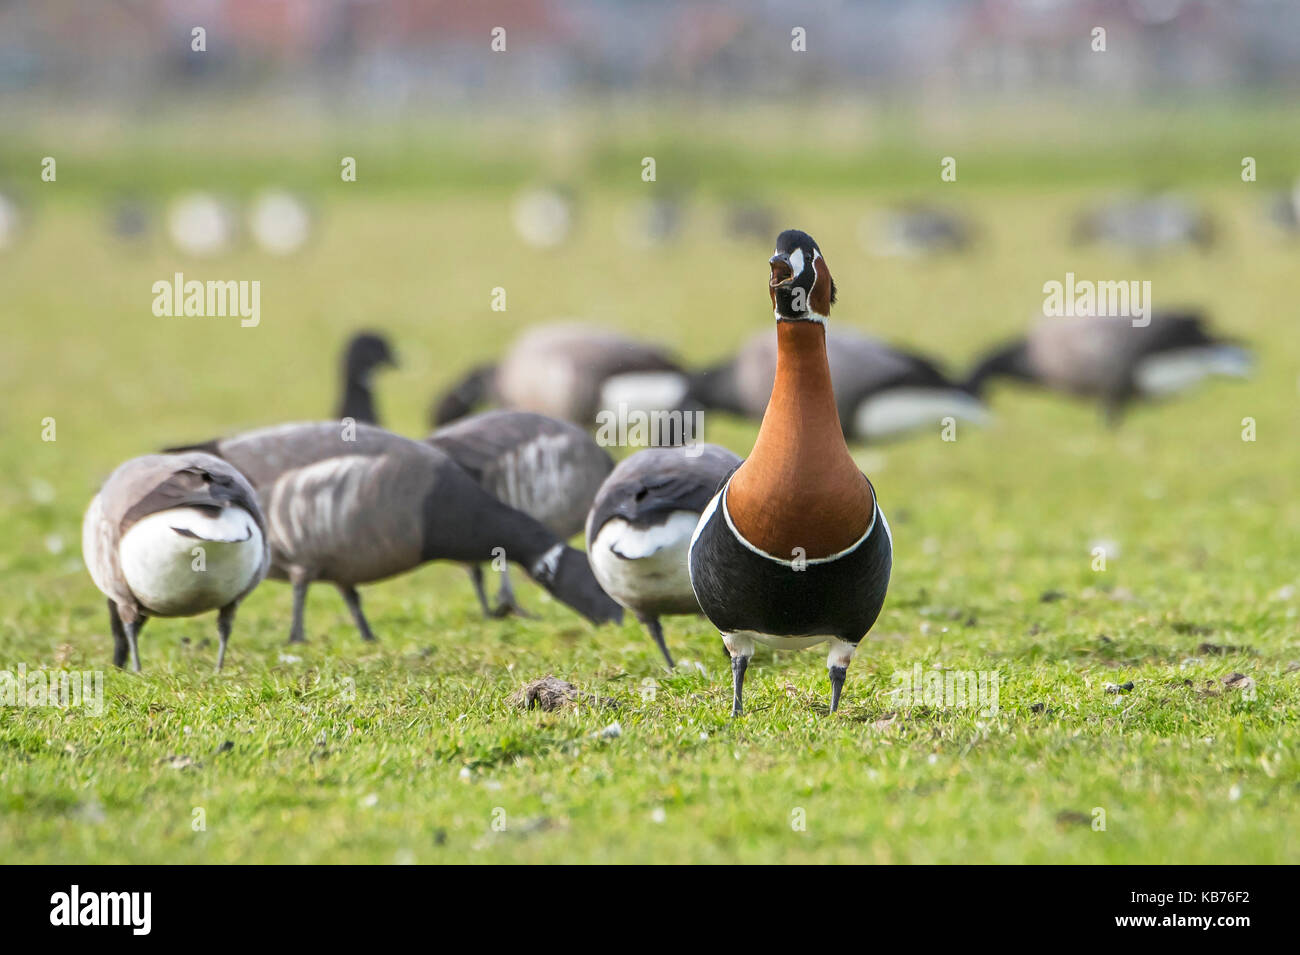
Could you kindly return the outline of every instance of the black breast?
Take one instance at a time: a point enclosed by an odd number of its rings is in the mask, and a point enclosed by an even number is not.
[[[748,631],[777,636],[831,635],[855,644],[872,628],[884,603],[892,565],[892,545],[878,506],[872,530],[853,550],[832,560],[803,563],[803,569],[756,553],[738,539],[723,514],[725,494],[698,532],[689,556],[692,585],[701,609],[721,633]]]

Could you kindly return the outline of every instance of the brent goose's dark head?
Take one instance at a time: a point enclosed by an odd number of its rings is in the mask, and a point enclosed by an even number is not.
[[[777,238],[775,252],[769,262],[771,273],[769,288],[777,321],[811,321],[824,322],[836,297],[836,288],[825,260],[815,240],[806,233],[794,229],[782,232]]]
[[[388,342],[382,335],[369,332],[356,334],[349,342],[344,357],[344,370],[348,380],[363,383],[368,381],[370,373],[377,367],[384,366],[396,367],[396,361]]]

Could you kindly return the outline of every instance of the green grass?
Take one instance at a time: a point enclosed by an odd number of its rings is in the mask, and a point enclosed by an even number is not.
[[[697,203],[679,244],[641,253],[618,246],[616,223],[630,190],[603,187],[586,196],[580,232],[562,253],[533,253],[512,236],[508,188],[400,192],[321,183],[319,240],[298,258],[272,262],[245,251],[211,263],[180,260],[158,239],[139,249],[114,244],[103,229],[102,190],[76,186],[75,165],[61,165],[58,185],[32,185],[37,219],[25,243],[0,256],[5,324],[0,567],[0,666],[104,668],[105,713],[0,707],[0,841],[9,862],[553,861],[1160,862],[1297,862],[1298,706],[1300,519],[1294,274],[1298,250],[1259,228],[1260,187],[1240,184],[1235,165],[1196,190],[1226,222],[1222,248],[1136,263],[1110,251],[1067,249],[1064,221],[1093,192],[1082,182],[954,184],[941,194],[983,222],[987,240],[969,257],[922,264],[872,259],[859,250],[856,223],[890,188],[829,180],[791,195],[789,170],[758,171],[749,185],[822,242],[842,293],[833,319],[938,354],[957,366],[1022,325],[1041,302],[1043,282],[1064,276],[1151,279],[1158,304],[1202,303],[1226,331],[1255,343],[1261,364],[1252,382],[1215,384],[1169,406],[1137,410],[1118,433],[1103,429],[1093,408],[1009,387],[994,393],[995,425],[856,451],[890,517],[897,549],[887,608],[851,666],[842,712],[829,717],[824,652],[758,654],[749,672],[746,715],[729,718],[729,671],[716,636],[702,619],[670,618],[667,639],[684,666],[669,676],[637,623],[595,630],[523,580],[519,593],[539,620],[481,621],[462,570],[439,564],[364,590],[379,645],[362,646],[331,589],[311,594],[306,647],[286,649],[289,590],[269,581],[243,605],[224,674],[213,675],[215,620],[152,620],[142,637],[143,676],[112,671],[105,608],[78,560],[80,516],[100,480],[121,460],[168,443],[329,412],[338,344],[352,328],[374,324],[394,336],[403,367],[379,381],[381,409],[392,429],[419,436],[430,395],[529,323],[575,315],[666,340],[695,362],[715,358],[767,323],[765,247],[723,239],[717,205]],[[179,268],[191,277],[261,279],[263,323],[153,317],[150,285]],[[1000,711],[898,705],[893,674],[917,665],[999,673]],[[522,683],[551,672],[612,703],[550,714],[514,710],[505,698]],[[747,452],[755,426],[719,417],[707,421],[707,437]],[[210,160],[208,184],[256,179],[233,153]],[[1091,549],[1101,539],[1120,545],[1104,572],[1093,571]],[[1235,670],[1256,680],[1254,697],[1219,682]],[[492,287],[508,288],[508,312],[488,309]],[[43,418],[57,419],[57,441],[40,441]],[[1258,441],[1240,440],[1246,416],[1257,419]],[[1106,831],[1090,827],[1094,808],[1105,809]]]

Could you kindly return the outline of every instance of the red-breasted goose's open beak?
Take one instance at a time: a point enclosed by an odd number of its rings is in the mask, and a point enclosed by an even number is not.
[[[770,287],[775,288],[783,286],[792,282],[795,276],[788,255],[779,252],[768,261],[771,269]]]

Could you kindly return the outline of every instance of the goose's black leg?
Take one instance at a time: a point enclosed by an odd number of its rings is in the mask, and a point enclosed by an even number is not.
[[[477,564],[467,564],[466,568],[470,575],[483,614],[486,619],[492,617],[493,613],[488,603],[484,585],[484,577],[481,565]]]
[[[754,652],[754,642],[752,636],[741,634],[723,634],[723,641],[731,656],[733,680],[733,717],[741,715],[743,711],[743,687],[748,663]]]
[[[114,641],[113,660],[113,665],[120,668],[124,666],[128,656],[128,644],[123,624],[114,599],[108,598],[108,605],[111,630]]]
[[[376,639],[369,626],[362,609],[359,594],[354,587],[338,583],[337,587],[352,615],[363,641],[372,642]]]
[[[733,687],[733,707],[732,716],[740,716],[743,711],[743,686],[749,658],[744,656],[736,655],[732,657]]]
[[[828,669],[832,690],[830,711],[833,713],[837,711],[841,694],[847,673],[847,667],[835,666],[830,666]]]
[[[652,615],[638,613],[637,617],[650,634],[663,655],[670,670],[674,668],[675,664],[666,645],[661,624],[658,618]]]
[[[228,642],[233,625],[236,607],[236,603],[231,603],[220,609],[218,615],[217,622],[219,637],[219,648],[215,671],[219,673],[223,668]]]
[[[828,671],[832,690],[830,712],[833,713],[837,711],[849,664],[858,645],[839,638],[831,638],[831,647],[827,660]]]
[[[125,637],[129,650],[133,672],[141,673],[141,667],[138,650],[138,636],[147,618],[141,614],[133,621],[124,622]]]
[[[522,608],[518,603],[515,596],[508,569],[501,571],[502,580],[496,600],[496,606],[491,616],[501,618],[512,614],[527,619],[532,619],[534,615]]]
[[[303,617],[306,592],[311,581],[309,575],[304,571],[296,568],[290,571],[290,580],[293,590],[293,607],[291,627],[288,643],[292,644],[305,642]]]

